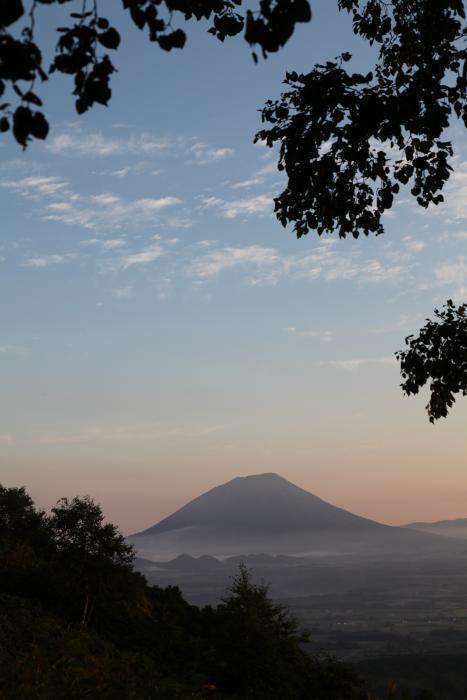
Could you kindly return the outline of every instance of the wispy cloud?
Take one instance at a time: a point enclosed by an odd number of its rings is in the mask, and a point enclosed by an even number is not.
[[[85,133],[75,130],[61,133],[51,138],[47,145],[47,149],[54,154],[63,155],[95,157],[106,157],[123,155],[127,154],[152,156],[168,150],[171,144],[165,139],[155,139],[152,135],[143,133],[137,136],[131,136],[126,139],[118,139],[105,136],[101,132]],[[121,169],[120,176],[124,176],[125,174]]]
[[[15,180],[8,179],[6,180],[0,180],[0,186],[6,188],[16,191],[25,196],[38,198],[43,197],[48,197],[62,195],[66,189],[68,182],[62,178],[57,176],[46,176],[37,175]]]
[[[0,354],[25,355],[27,351],[25,347],[16,345],[8,344],[0,344]]]
[[[382,366],[395,367],[397,363],[395,356],[380,356],[382,357],[349,359],[337,360],[330,360],[319,364],[331,366],[348,372],[357,372],[363,368],[370,366]]]
[[[451,175],[445,190],[445,200],[444,204],[440,205],[440,212],[447,210],[456,219],[463,219],[467,218],[467,161],[462,161],[457,165],[455,170]],[[432,207],[429,212],[433,212]]]
[[[234,149],[227,147],[214,148],[203,142],[194,143],[190,148],[190,152],[198,164],[204,165],[229,158],[234,155]]]
[[[328,331],[323,331],[301,330],[294,326],[290,326],[283,329],[286,333],[295,335],[299,337],[306,338],[317,339],[322,342],[329,343],[333,342],[335,334]]]
[[[67,194],[66,200],[55,197],[55,201],[49,202],[43,211],[42,218],[49,221],[55,221],[71,225],[77,225],[90,230],[121,229],[129,225],[134,226],[153,221],[154,217],[159,215],[166,210],[180,204],[182,200],[174,196],[164,196],[156,198],[142,198],[131,200],[125,200],[113,193],[108,192],[86,197],[78,195],[71,197]]]
[[[246,197],[230,201],[211,196],[201,198],[201,208],[206,209],[216,209],[225,219],[234,219],[240,216],[263,216],[272,212],[273,206],[273,202],[272,195],[266,194],[261,195]]]
[[[449,286],[452,290],[451,295],[459,298],[467,296],[467,259],[463,256],[459,256],[455,261],[444,263],[435,269],[435,286]]]
[[[126,245],[126,241],[122,239],[109,239],[102,241],[101,245],[104,250],[112,250]]]
[[[75,258],[77,256],[71,252],[67,254],[53,254],[45,256],[28,258],[28,260],[21,264],[22,267],[37,268],[43,268],[47,267],[51,265],[59,265],[67,262]]]
[[[233,183],[231,186],[232,189],[248,189],[257,185],[261,184],[265,181],[266,177],[273,174],[276,175],[278,174],[277,164],[274,162],[270,162],[264,166],[254,172],[254,173],[251,177],[244,180]]]
[[[411,201],[412,206],[418,214],[427,217],[438,217],[442,216],[444,221],[448,223],[465,220],[467,217],[467,160],[462,160],[458,158],[454,158],[452,164],[454,169],[442,193],[445,201],[437,205],[430,206],[426,209],[420,207]]]
[[[126,177],[129,173],[130,172],[130,168],[129,167],[125,167],[125,168],[118,169],[111,172],[111,175],[114,177],[122,178]]]
[[[419,324],[419,319],[411,318],[404,314],[396,321],[379,326],[368,328],[348,329],[336,328],[332,330],[322,330],[301,328],[296,326],[289,326],[282,329],[285,333],[301,338],[308,339],[318,339],[323,342],[330,343],[337,337],[340,339],[351,336],[356,337],[390,334],[396,334],[399,336],[404,330],[408,332]]]
[[[148,264],[160,258],[164,253],[163,248],[159,245],[154,245],[139,252],[126,255],[118,258],[111,262],[110,265],[115,269],[125,270],[131,267]]]
[[[133,290],[132,285],[127,285],[127,286],[116,288],[112,290],[112,294],[117,298],[122,299],[126,299],[131,297],[133,293]]]
[[[209,251],[195,259],[190,268],[193,275],[202,278],[214,277],[224,270],[237,266],[255,266],[255,271],[248,270],[248,282],[253,285],[258,284],[276,284],[280,278],[288,278],[298,280],[350,281],[354,280],[359,284],[399,281],[410,274],[411,266],[387,264],[381,260],[363,258],[361,254],[353,251],[349,254],[342,253],[336,246],[336,241],[323,238],[312,252],[306,255],[281,255],[277,249],[260,246],[235,247],[229,246],[219,248],[211,245]]]
[[[252,265],[261,267],[273,265],[279,261],[279,257],[278,253],[275,249],[254,245],[241,248],[227,247],[207,253],[194,261],[190,269],[195,276],[201,278],[207,278],[216,276],[222,271],[237,266]]]

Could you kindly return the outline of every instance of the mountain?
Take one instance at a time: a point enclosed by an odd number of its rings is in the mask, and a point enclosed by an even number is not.
[[[182,554],[224,556],[255,554],[332,554],[382,552],[407,552],[449,548],[450,544],[447,539],[405,528],[391,527],[356,515],[330,504],[291,483],[277,474],[268,473],[236,478],[203,494],[151,527],[128,538],[141,556],[158,561]]]
[[[467,518],[458,518],[451,520],[444,520],[432,522],[417,522],[411,523],[405,526],[407,528],[446,537],[461,539],[467,539]]]
[[[268,533],[280,533],[321,529],[364,528],[380,528],[384,526],[331,505],[312,494],[300,488],[275,473],[262,474],[236,478],[222,485],[216,487],[196,498],[160,522],[138,534],[143,535],[152,535],[187,527],[219,528],[224,531],[229,530]]]

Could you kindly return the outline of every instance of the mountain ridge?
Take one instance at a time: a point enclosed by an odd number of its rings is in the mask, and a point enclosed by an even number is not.
[[[389,526],[354,514],[330,504],[274,473],[265,473],[235,478],[211,489],[193,499],[173,513],[152,526],[127,538],[137,549],[141,556],[158,561],[186,554],[193,556],[208,555],[221,557],[243,554],[268,554],[321,555],[325,553],[340,555],[346,553],[360,554],[375,553],[382,555],[396,552],[400,554],[458,548],[460,542],[447,537],[403,527]]]
[[[430,522],[416,522],[410,523],[404,526],[406,528],[413,531],[417,531],[452,539],[465,540],[467,539],[467,518],[457,518],[455,519],[447,519]]]
[[[208,490],[154,525],[140,532],[135,533],[132,537],[156,534],[185,527],[215,524],[222,529],[229,524],[237,528],[252,530],[283,531],[293,525],[295,529],[307,530],[311,526],[331,526],[333,519],[335,524],[357,527],[390,527],[330,504],[317,496],[297,486],[283,477],[272,472],[236,477],[225,483]],[[257,515],[260,510],[261,518],[251,516]],[[310,510],[314,511],[310,518]]]
[[[462,517],[460,518],[449,519],[445,519],[434,521],[418,521],[407,524],[403,526],[409,528],[422,527],[440,527],[463,526],[467,527],[467,517]]]

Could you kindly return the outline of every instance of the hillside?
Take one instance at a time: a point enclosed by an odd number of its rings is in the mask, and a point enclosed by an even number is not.
[[[456,518],[458,519],[447,520],[443,520],[432,522],[416,522],[404,526],[410,529],[437,535],[452,538],[463,539],[467,539],[467,518]]]

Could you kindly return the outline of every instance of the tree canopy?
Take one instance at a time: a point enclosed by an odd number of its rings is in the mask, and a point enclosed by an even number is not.
[[[271,601],[266,586],[254,584],[248,571],[242,568],[222,606],[200,608],[187,604],[178,588],[151,586],[132,568],[133,553],[113,524],[105,523],[102,510],[91,498],[61,499],[49,515],[37,509],[25,489],[0,487],[0,696],[6,700],[52,698],[147,698],[168,699],[237,698],[271,698],[271,688],[286,700],[312,697],[317,700],[362,700],[366,696],[356,675],[331,657],[307,653],[300,647],[301,635],[286,610]]]
[[[466,86],[466,52],[460,44],[464,33],[461,20],[464,16],[463,0],[395,0],[391,3],[374,0],[364,3],[353,0],[338,0],[339,8],[352,14],[354,32],[379,48],[377,64],[367,74],[353,73],[346,66],[353,56],[345,51],[334,61],[319,64],[308,74],[287,73],[285,83],[289,88],[278,101],[268,101],[262,113],[263,121],[270,125],[256,135],[271,146],[277,143],[280,147],[279,169],[286,170],[288,186],[275,201],[276,213],[282,224],[292,223],[298,237],[314,229],[319,234],[336,232],[341,237],[384,233],[381,215],[393,206],[394,196],[406,184],[422,208],[444,201],[440,193],[452,169],[447,160],[453,153],[451,142],[441,139],[453,116],[461,117],[467,127]]]
[[[112,95],[110,81],[115,68],[107,51],[119,48],[121,38],[119,33],[100,12],[97,0],[77,3],[73,0],[29,0],[30,10],[26,11],[22,0],[10,0],[0,6],[0,98],[9,85],[19,104],[14,110],[8,101],[0,105],[0,131],[5,132],[12,127],[14,139],[25,148],[32,138],[46,139],[50,124],[41,110],[35,108],[42,106],[42,101],[36,91],[36,82],[47,80],[56,71],[73,77],[75,104],[77,114],[82,114],[95,104],[107,105]],[[244,13],[239,12],[243,0],[122,0],[123,9],[128,13],[130,20],[138,29],[147,33],[149,41],[156,43],[163,50],[182,49],[186,41],[185,31],[174,26],[178,19],[209,21],[208,32],[222,41],[243,31],[245,40],[252,46],[259,46],[264,57],[284,45],[293,33],[296,23],[309,21],[312,17],[308,0],[261,0],[259,10],[255,13],[248,9]],[[35,19],[40,5],[78,5],[70,14],[71,25],[56,27],[59,35],[51,65],[47,69],[43,60],[43,51],[35,42]],[[15,35],[10,32],[10,26],[26,17],[26,23]]]
[[[338,9],[351,15],[354,33],[376,47],[376,61],[365,74],[350,70],[352,55],[345,50],[336,58],[313,67],[309,73],[288,72],[285,79],[286,90],[278,100],[268,100],[262,111],[263,128],[255,135],[269,146],[279,145],[278,168],[287,175],[287,187],[274,201],[276,216],[283,226],[291,224],[298,238],[312,231],[344,237],[384,233],[383,214],[392,207],[398,194],[411,195],[423,209],[443,201],[442,189],[450,177],[453,146],[446,132],[455,118],[467,125],[467,60],[464,0],[337,0]],[[96,104],[107,105],[112,96],[111,77],[115,70],[110,53],[118,49],[122,36],[101,13],[99,0],[30,0],[27,10],[22,0],[10,0],[0,6],[0,99],[0,132],[10,131],[24,149],[32,139],[46,139],[50,126],[43,111],[38,84],[57,72],[72,76],[76,112],[80,115]],[[291,38],[297,23],[311,21],[312,13],[309,0],[259,0],[258,10],[244,9],[242,0],[122,0],[122,7],[133,24],[164,52],[185,47],[186,32],[176,25],[181,21],[207,21],[207,31],[221,41],[242,33],[256,60],[280,49]],[[45,66],[42,48],[35,41],[36,13],[57,4],[72,6],[69,25],[56,27],[59,36],[50,67]],[[448,381],[449,400],[439,398],[440,374],[431,375],[432,400],[439,408],[429,411],[430,421],[447,414],[457,392],[467,392],[465,375],[458,375],[458,384]],[[435,356],[423,366],[428,373],[438,367]],[[414,393],[412,384],[402,384],[407,393]],[[458,323],[457,334],[465,334],[465,325]],[[413,354],[398,356],[409,362]]]

